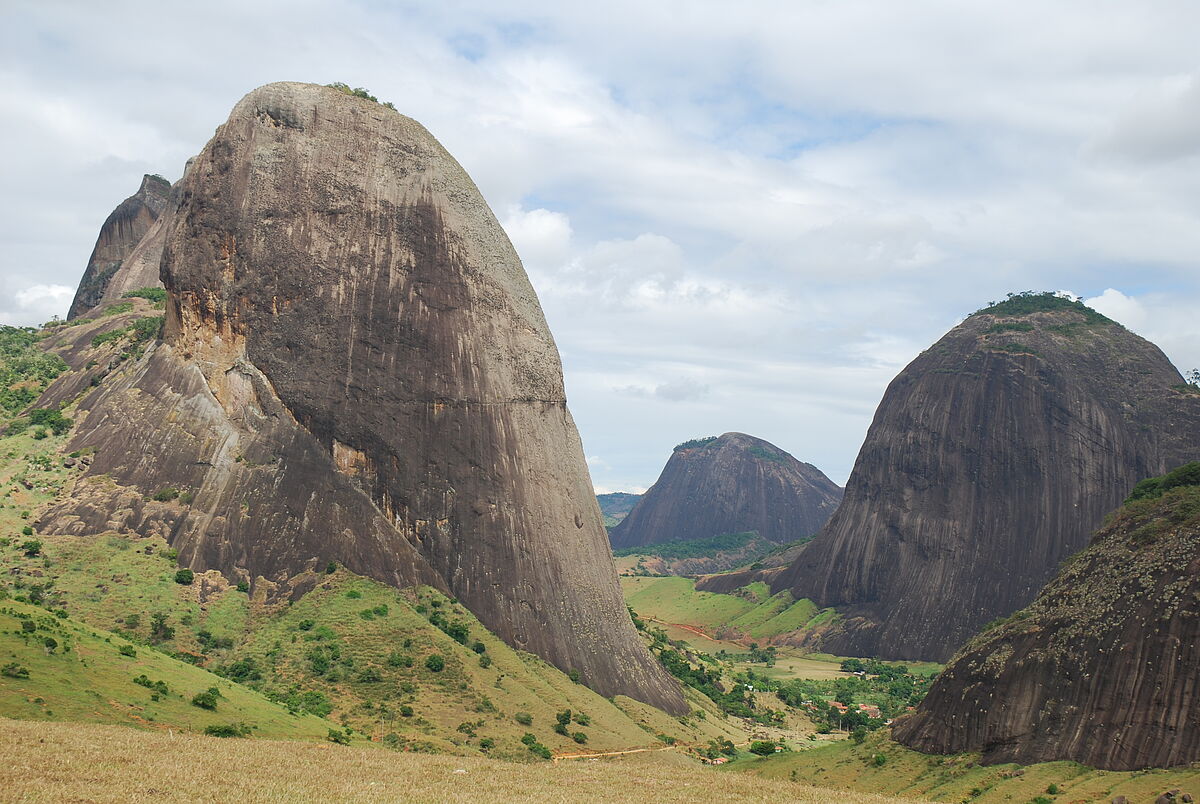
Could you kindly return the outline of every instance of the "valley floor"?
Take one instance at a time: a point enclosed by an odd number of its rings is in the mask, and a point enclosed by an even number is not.
[[[25,802],[228,801],[259,802],[330,801],[348,802],[443,801],[502,802],[618,801],[667,803],[721,800],[744,802],[844,802],[858,804],[915,801],[820,788],[792,782],[702,768],[672,752],[618,759],[526,764],[483,759],[398,753],[381,749],[145,732],[126,727],[85,724],[30,722],[0,719],[0,744],[5,745],[5,761],[0,767],[0,789],[4,800]]]

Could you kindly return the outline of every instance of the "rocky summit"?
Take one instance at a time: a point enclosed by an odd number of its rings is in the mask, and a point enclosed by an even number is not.
[[[753,531],[772,542],[790,542],[815,534],[832,514],[842,497],[842,490],[813,465],[804,463],[769,442],[741,433],[727,433],[721,436],[684,442],[676,447],[657,481],[621,522],[610,530],[613,548],[627,548]]]
[[[1200,666],[1200,624],[1195,605],[1200,589],[1200,463],[1193,463],[1140,486],[1082,553],[1076,554],[1030,606],[991,627],[962,649],[942,674],[915,713],[897,722],[893,735],[899,742],[929,753],[980,752],[985,763],[1069,760],[1112,771],[1184,765],[1200,760],[1200,706],[1197,695]]]
[[[788,569],[770,579],[774,591],[785,589],[841,611],[842,622],[824,641],[825,650],[846,655],[945,661],[985,623],[1028,605],[1065,558],[1087,545],[1091,533],[1137,482],[1200,456],[1200,400],[1157,347],[1082,304],[1049,294],[1022,294],[974,313],[911,363],[888,387],[863,444],[837,514]]]
[[[95,450],[94,461],[73,498],[48,511],[38,527],[55,533],[105,528],[166,535],[186,567],[218,570],[262,595],[295,597],[314,586],[330,561],[396,586],[428,583],[456,597],[506,643],[540,656],[608,697],[622,693],[679,714],[687,710],[678,686],[640,643],[622,599],[576,429],[566,405],[559,356],[533,290],[509,240],[465,171],[421,125],[382,105],[329,87],[277,82],[247,94],[188,169],[176,191],[177,208],[164,224],[161,275],[168,293],[162,341],[149,347],[132,371],[111,374],[84,398],[72,450]]]
[[[112,284],[115,276],[157,221],[168,205],[171,186],[167,180],[158,175],[145,175],[138,191],[118,205],[104,222],[68,313],[68,319],[74,319],[89,311],[103,300],[118,298],[120,294]],[[152,281],[142,281],[146,278],[141,276],[134,280],[142,283],[120,287],[120,292],[158,284],[157,267],[154,263]]]

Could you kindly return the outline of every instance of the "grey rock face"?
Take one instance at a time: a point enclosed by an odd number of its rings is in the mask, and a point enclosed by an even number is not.
[[[111,296],[106,296],[110,283],[167,206],[171,184],[158,175],[145,175],[138,191],[120,204],[108,217],[102,227],[68,314],[68,319],[75,319]],[[122,288],[120,292],[140,287],[158,285],[156,264],[154,281],[148,285],[138,285]]]
[[[771,585],[843,612],[841,628],[824,639],[824,649],[847,655],[944,661],[985,623],[1027,605],[1067,557],[1085,546],[1104,515],[1116,507],[1136,482],[1195,458],[1200,450],[1200,396],[1179,391],[1183,379],[1156,346],[1082,307],[1013,315],[985,311],[972,316],[915,359],[889,386],[861,449],[840,507],[823,531]]]
[[[164,527],[187,564],[266,579],[281,589],[301,589],[318,565],[331,559],[392,584],[432,583],[457,596],[500,638],[570,671],[604,695],[626,694],[676,713],[687,711],[680,690],[640,642],[625,609],[576,430],[566,406],[558,354],[531,286],[507,237],[466,173],[421,125],[380,105],[314,85],[279,83],[257,89],[241,101],[181,180],[162,255],[162,275],[169,295],[163,344],[146,357],[130,381],[93,392],[77,442],[98,447],[93,471],[142,492],[175,472],[195,500],[175,515],[132,504],[125,520],[137,528]],[[63,510],[53,516],[63,528],[89,512]]]

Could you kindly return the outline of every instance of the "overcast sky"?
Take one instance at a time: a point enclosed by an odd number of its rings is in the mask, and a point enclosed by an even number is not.
[[[563,356],[568,395],[598,490],[641,490],[654,481],[675,442],[738,429],[767,439],[844,483],[886,384],[905,364],[970,312],[1011,290],[1068,290],[1160,346],[1181,370],[1200,366],[1200,2],[975,2],[796,0],[785,2],[373,2],[210,0],[201,3],[2,0],[0,10],[0,323],[33,324],[65,313],[102,221],[152,171],[174,181],[243,94],[270,80],[341,81],[364,87],[426,125],[471,173],[521,253]]]

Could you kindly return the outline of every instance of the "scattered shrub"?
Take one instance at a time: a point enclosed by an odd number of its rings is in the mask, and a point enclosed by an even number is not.
[[[236,590],[241,593],[249,593],[250,589],[249,584],[243,580],[236,585]]]
[[[29,670],[22,665],[15,662],[11,662],[0,668],[0,675],[10,678],[17,679],[29,678]]]
[[[33,528],[27,525],[22,527],[22,534],[26,536],[33,536]]]
[[[413,707],[409,705],[400,705],[400,713],[402,717],[408,718],[413,717],[414,713]]]
[[[426,658],[425,667],[432,672],[441,672],[445,666],[445,660],[440,654],[432,654]]]
[[[348,745],[350,742],[350,738],[349,734],[342,730],[332,729],[332,728],[328,730],[327,741],[341,745]]]
[[[164,487],[153,495],[153,500],[161,502],[169,502],[179,498],[179,490],[173,487]]]
[[[220,695],[218,688],[212,687],[193,696],[191,701],[192,705],[211,711],[216,709]]]
[[[174,577],[175,583],[182,585],[191,585],[194,580],[194,574],[192,570],[184,568],[177,571]]]
[[[524,726],[530,726],[532,723],[532,718],[530,714],[526,712],[518,712],[514,717],[515,721]]]
[[[587,735],[584,732],[578,731],[572,734],[571,736],[574,741],[579,744],[585,744],[588,739]]]
[[[486,646],[480,641],[475,641],[471,647],[474,652],[478,654],[483,654],[486,650]]]
[[[362,595],[360,591],[352,589],[345,593],[345,597],[349,599],[361,599]]]
[[[885,755],[881,753],[873,755],[872,762],[873,766],[877,767],[881,767],[886,764],[887,759]]]
[[[36,629],[36,624],[30,620],[22,620],[22,633],[33,633]]]
[[[237,724],[215,725],[207,726],[204,730],[204,735],[223,738],[248,737],[252,728],[243,723]]]
[[[38,556],[42,550],[42,542],[39,540],[27,540],[22,543],[19,549],[25,556],[30,558]]]
[[[132,658],[136,657],[136,650],[131,644],[124,644],[119,647],[118,652],[120,655]]]
[[[169,694],[168,686],[161,680],[153,681],[148,678],[144,673],[132,679],[134,683],[152,690],[162,695]]]
[[[490,667],[492,663],[491,657],[485,654],[479,656],[479,666],[485,669]]]
[[[493,738],[487,737],[481,739],[479,743],[479,747],[483,750],[489,750],[495,746],[495,742]]]

